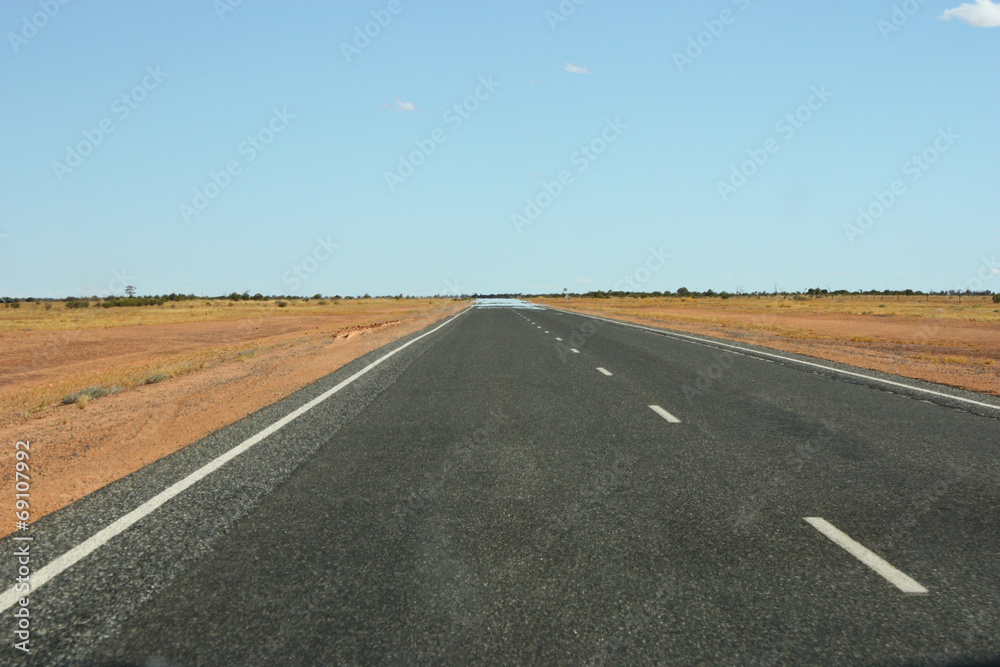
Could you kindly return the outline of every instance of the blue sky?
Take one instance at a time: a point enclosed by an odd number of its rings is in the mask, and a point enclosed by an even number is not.
[[[143,293],[396,294],[585,291],[634,285],[644,290],[797,290],[814,286],[851,289],[1000,289],[1000,151],[1000,6],[981,0],[803,2],[750,0],[699,2],[420,2],[403,0],[343,3],[212,0],[153,3],[7,0],[0,6],[2,103],[0,110],[0,293],[15,297],[121,293],[126,281]]]

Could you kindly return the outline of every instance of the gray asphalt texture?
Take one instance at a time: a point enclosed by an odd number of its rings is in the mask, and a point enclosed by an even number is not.
[[[405,350],[187,491],[32,595],[32,655],[0,647],[1,664],[202,665],[508,664],[972,665],[1000,661],[1000,412],[761,356],[728,352],[702,336],[699,343],[556,310],[474,308]],[[261,411],[32,525],[32,554],[44,564],[145,500],[402,343],[406,338]],[[803,517],[823,517],[929,589],[926,595],[906,595],[806,523]],[[894,377],[903,383],[995,404],[995,399]],[[13,563],[13,543],[0,540],[0,563]],[[657,404],[682,420],[671,425],[649,407]],[[0,624],[4,639],[14,635],[9,611]]]

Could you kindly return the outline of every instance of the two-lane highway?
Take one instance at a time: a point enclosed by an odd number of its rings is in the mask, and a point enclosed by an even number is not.
[[[37,664],[72,660],[111,664],[702,664],[944,664],[1000,658],[1000,412],[992,399],[842,367],[816,368],[791,355],[667,335],[557,310],[522,307],[475,307],[436,329],[398,343],[396,353],[146,516],[36,591]],[[154,494],[156,477],[143,470],[100,495],[37,524],[40,538],[84,524],[72,537],[39,539],[56,556],[110,522]],[[382,349],[318,386],[215,437],[162,464],[166,482],[188,474],[386,354]]]

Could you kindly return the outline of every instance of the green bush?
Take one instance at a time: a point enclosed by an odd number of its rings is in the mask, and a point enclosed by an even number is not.
[[[998,293],[993,295],[992,299],[993,303],[1000,303],[1000,293]]]
[[[285,301],[276,301],[277,305],[279,308],[283,308],[287,307],[288,303]]]
[[[89,308],[90,304],[89,300],[77,299],[79,300],[68,300],[65,305],[67,309]]]

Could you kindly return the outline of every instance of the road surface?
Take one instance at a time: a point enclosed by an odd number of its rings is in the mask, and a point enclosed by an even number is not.
[[[16,596],[4,594],[2,664],[210,665],[345,664],[984,664],[1000,658],[1000,413],[997,399],[755,347],[618,324],[565,311],[502,305],[475,308],[368,355],[301,391],[40,521],[29,529],[33,575],[44,578],[30,595],[30,655],[14,649]],[[13,584],[16,542],[0,540],[0,559]]]

